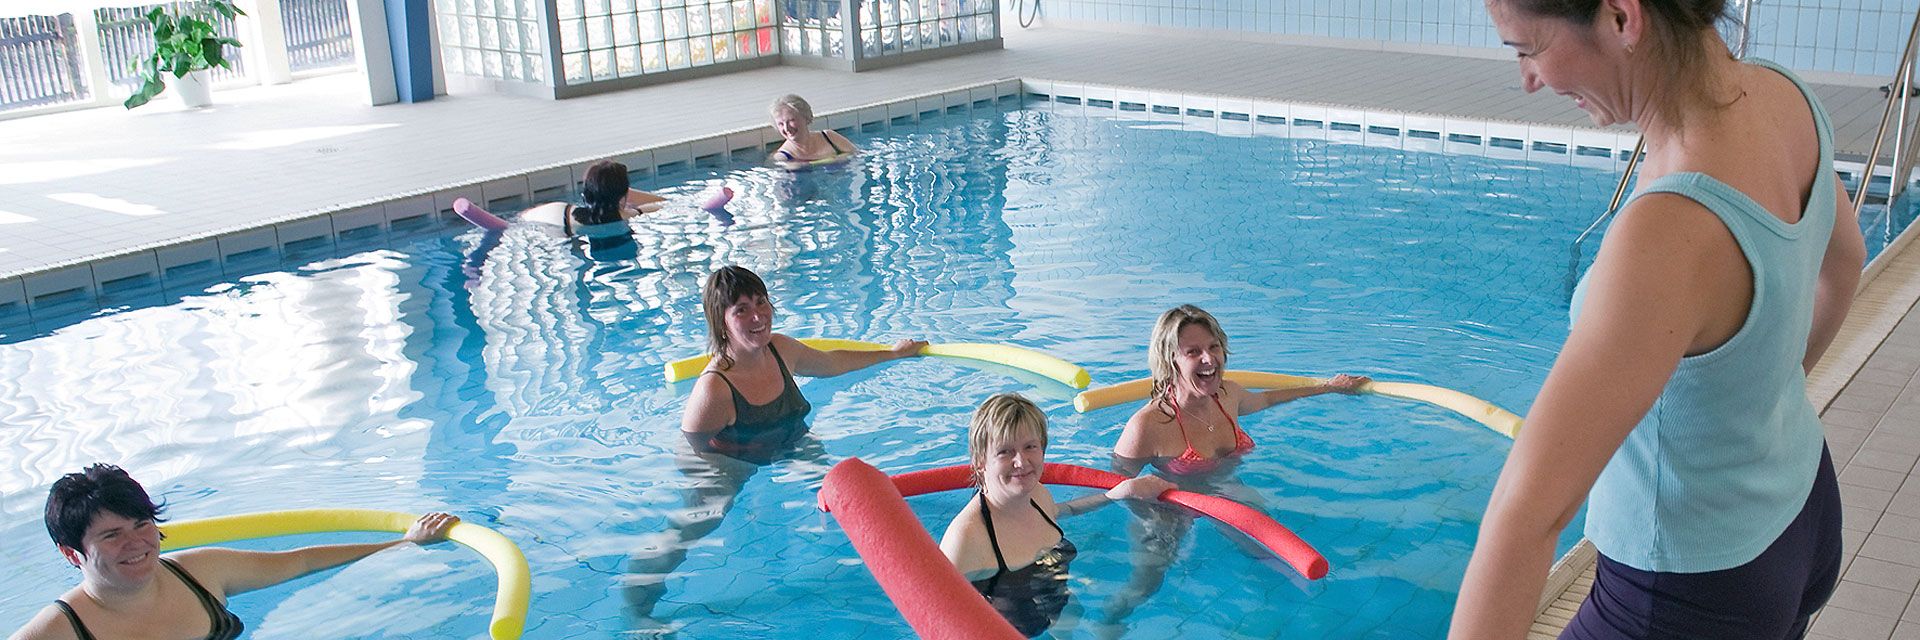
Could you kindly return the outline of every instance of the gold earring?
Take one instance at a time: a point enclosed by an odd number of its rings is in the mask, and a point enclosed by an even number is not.
[[[1625,44],[1625,51],[1628,55],[1632,55],[1634,51],[1633,43],[1629,42]]]

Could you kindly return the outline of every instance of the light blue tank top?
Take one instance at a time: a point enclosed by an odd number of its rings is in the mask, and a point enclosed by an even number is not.
[[[1590,490],[1585,534],[1608,558],[1645,571],[1695,573],[1733,568],[1757,558],[1797,516],[1810,493],[1824,442],[1819,418],[1807,398],[1802,362],[1812,321],[1816,282],[1837,211],[1829,118],[1807,87],[1788,71],[1768,61],[1749,61],[1783,74],[1799,87],[1813,112],[1819,143],[1817,170],[1800,222],[1788,225],[1737,190],[1703,173],[1675,173],[1653,180],[1635,194],[1672,193],[1692,199],[1713,212],[1731,232],[1754,274],[1753,300],[1743,326],[1726,343],[1709,352],[1683,358],[1655,403],[1623,442]],[[1571,313],[1577,318],[1586,292],[1584,276],[1573,297]]]

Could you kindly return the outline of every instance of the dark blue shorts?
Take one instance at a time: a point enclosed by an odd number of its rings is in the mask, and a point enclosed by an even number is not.
[[[1645,572],[1599,556],[1593,590],[1559,638],[1577,640],[1610,640],[1670,638],[1763,640],[1803,638],[1811,616],[1829,599],[1837,583],[1842,554],[1841,501],[1830,456],[1824,449],[1813,489],[1797,518],[1759,557],[1743,565],[1724,570],[1701,573]]]

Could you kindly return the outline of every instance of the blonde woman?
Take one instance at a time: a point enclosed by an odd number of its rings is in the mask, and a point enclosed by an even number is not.
[[[1120,499],[1154,501],[1174,484],[1152,475],[1128,479],[1106,492],[1058,505],[1041,480],[1047,443],[1046,418],[1037,406],[1018,394],[1000,394],[987,399],[973,414],[968,434],[970,461],[978,494],[955,517],[940,541],[943,552],[1009,622],[1030,637],[1045,631],[1059,616],[1067,600],[1066,568],[1078,552],[1056,520]]]
[[[1229,344],[1225,333],[1213,315],[1193,305],[1183,305],[1163,313],[1152,331],[1149,348],[1149,367],[1153,381],[1151,400],[1131,417],[1113,451],[1117,457],[1144,463],[1150,461],[1172,476],[1191,476],[1211,474],[1254,449],[1255,444],[1238,423],[1239,417],[1305,397],[1330,393],[1355,394],[1371,380],[1365,376],[1337,375],[1324,384],[1311,387],[1254,392],[1224,378]]]
[[[852,142],[837,132],[829,130],[815,132],[810,129],[815,117],[810,104],[799,96],[790,94],[778,98],[770,108],[773,127],[786,141],[770,156],[769,161],[782,168],[799,169],[846,159],[857,153],[858,149]]]

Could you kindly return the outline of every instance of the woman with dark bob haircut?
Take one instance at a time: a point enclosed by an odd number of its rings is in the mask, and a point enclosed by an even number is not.
[[[225,605],[230,595],[272,586],[304,575],[349,563],[402,543],[429,544],[442,541],[459,518],[445,513],[426,513],[399,539],[382,543],[324,545],[279,552],[264,552],[205,547],[159,555],[161,508],[153,503],[144,489],[122,469],[109,464],[95,464],[78,473],[67,474],[54,483],[45,509],[45,524],[62,557],[81,571],[82,582],[44,609],[11,637],[16,640],[158,637],[227,640],[239,637],[244,625]]]
[[[1519,639],[1527,635],[1543,587],[1560,533],[1586,502],[1585,534],[1599,552],[1593,589],[1561,637],[1581,639],[1666,638],[1799,639],[1835,588],[1842,557],[1841,501],[1821,422],[1806,395],[1806,373],[1819,361],[1848,312],[1865,256],[1861,232],[1835,176],[1831,122],[1808,86],[1778,64],[1734,59],[1715,27],[1726,8],[1724,0],[1488,0],[1487,7],[1503,41],[1517,52],[1524,89],[1567,95],[1600,126],[1630,123],[1642,133],[1646,151],[1634,196],[1622,209],[1572,298],[1572,328],[1493,489],[1451,623],[1452,638]]]

